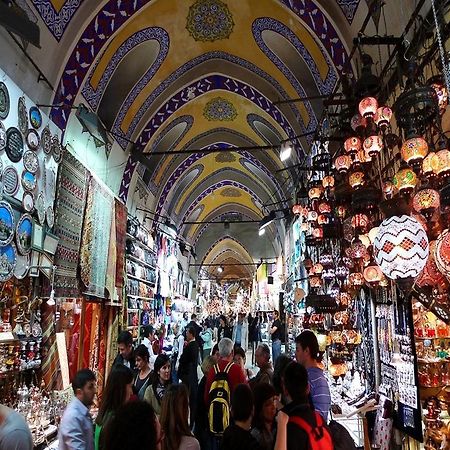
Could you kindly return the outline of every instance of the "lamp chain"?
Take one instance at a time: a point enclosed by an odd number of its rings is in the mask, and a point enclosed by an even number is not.
[[[434,19],[436,27],[436,33],[439,49],[440,56],[443,69],[443,73],[447,89],[450,93],[450,68],[448,64],[447,66],[445,52],[442,40],[438,18],[435,5],[435,0],[431,0],[431,4],[433,12]]]

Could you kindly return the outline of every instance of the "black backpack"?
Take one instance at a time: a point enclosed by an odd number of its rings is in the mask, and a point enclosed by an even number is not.
[[[349,432],[344,426],[335,420],[331,420],[328,425],[328,429],[331,435],[334,446],[334,450],[356,450],[356,446],[354,441]]]

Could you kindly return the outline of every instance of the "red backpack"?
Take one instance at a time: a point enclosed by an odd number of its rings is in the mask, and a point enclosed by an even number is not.
[[[334,445],[330,433],[326,427],[323,419],[321,415],[316,411],[314,411],[315,416],[316,426],[314,427],[309,423],[305,420],[297,416],[291,416],[289,419],[289,423],[293,423],[306,432],[309,438],[310,450],[334,450]]]

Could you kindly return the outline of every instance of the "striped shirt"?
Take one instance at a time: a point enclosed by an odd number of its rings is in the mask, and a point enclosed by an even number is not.
[[[307,369],[310,388],[310,393],[313,405],[315,410],[321,414],[326,422],[328,418],[328,413],[330,409],[331,405],[331,399],[330,390],[326,379],[321,369],[316,367],[312,367]]]

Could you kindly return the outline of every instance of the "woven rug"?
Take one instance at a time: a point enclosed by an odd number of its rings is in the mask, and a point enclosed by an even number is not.
[[[126,242],[127,218],[127,209],[125,205],[116,199],[115,204],[115,213],[116,235],[116,286],[119,290],[119,295],[121,295],[121,291],[124,285],[124,265]]]
[[[92,177],[89,181],[82,240],[81,245],[80,256],[81,278],[86,288],[85,294],[101,298],[105,298],[106,275],[107,271],[110,235],[112,216],[113,212],[114,200],[111,194]]]
[[[60,297],[79,297],[79,286],[77,276],[82,229],[86,198],[86,186],[87,170],[67,149],[64,153],[59,172],[57,198],[55,210],[55,220],[54,231],[59,240],[54,260],[57,269],[55,275],[55,296]]]

